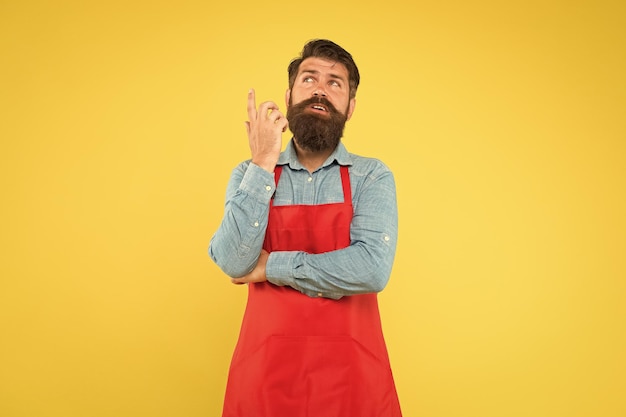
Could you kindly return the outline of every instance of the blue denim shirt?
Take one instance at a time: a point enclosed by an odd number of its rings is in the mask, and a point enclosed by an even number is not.
[[[395,182],[391,171],[379,160],[349,154],[342,142],[319,169],[311,173],[298,162],[294,145],[290,141],[277,163],[284,166],[277,190],[273,175],[247,160],[238,165],[233,171],[227,188],[224,218],[209,244],[209,255],[226,274],[232,277],[240,277],[250,272],[256,264],[264,241],[269,211],[269,201],[274,194],[274,205],[308,205],[344,202],[339,166],[348,164],[350,176],[354,212],[350,231],[351,243],[347,248],[320,254],[311,254],[299,251],[286,251],[272,252],[267,260],[266,273],[268,281],[279,286],[289,286],[309,296],[337,299],[343,296],[382,291],[389,280],[396,248],[398,223]]]

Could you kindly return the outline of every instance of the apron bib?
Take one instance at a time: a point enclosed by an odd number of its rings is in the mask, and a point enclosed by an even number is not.
[[[382,332],[376,293],[346,296],[338,300],[309,297],[289,287],[263,283],[248,284],[249,294],[238,342],[231,362],[222,417],[400,417],[401,413]],[[342,166],[340,170],[345,202],[332,204],[275,206],[271,202],[264,249],[268,251],[303,251],[315,254],[344,248],[350,245],[350,225],[353,213],[351,190],[348,167]],[[282,166],[275,168],[275,180],[278,187]]]

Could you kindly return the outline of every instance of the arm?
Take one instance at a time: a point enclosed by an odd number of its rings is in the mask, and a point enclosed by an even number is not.
[[[244,162],[233,170],[227,189],[224,216],[218,229],[211,239],[209,247],[209,255],[218,266],[230,277],[240,277],[249,273],[256,265],[264,240],[269,210],[269,201],[275,189],[274,176],[253,163]]]
[[[282,134],[287,128],[287,121],[274,102],[265,102],[260,105],[257,112],[254,90],[250,90],[247,103],[248,119],[246,127],[252,157],[251,162],[243,163],[233,171],[227,190],[225,212],[221,225],[211,240],[209,248],[209,255],[225,273],[232,277],[239,277],[250,273],[257,263],[264,239],[269,209],[269,201],[275,189],[273,171],[279,156],[282,142]]]

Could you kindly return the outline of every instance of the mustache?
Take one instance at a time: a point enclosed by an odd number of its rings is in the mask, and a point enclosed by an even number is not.
[[[296,109],[302,109],[310,106],[314,104],[322,104],[328,109],[330,113],[340,113],[332,103],[326,98],[321,96],[313,97],[304,100],[292,106]]]

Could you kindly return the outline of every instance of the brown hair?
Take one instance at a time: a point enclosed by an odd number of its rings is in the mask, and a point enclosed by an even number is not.
[[[323,39],[315,39],[305,44],[300,56],[292,60],[288,67],[289,85],[290,90],[293,87],[300,65],[304,60],[310,57],[316,57],[325,59],[343,64],[347,69],[349,77],[349,94],[350,98],[354,98],[360,81],[360,77],[358,69],[350,53],[335,43],[331,41]]]

